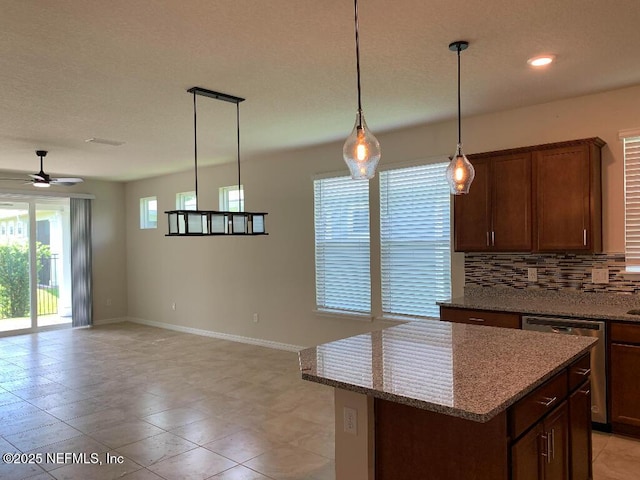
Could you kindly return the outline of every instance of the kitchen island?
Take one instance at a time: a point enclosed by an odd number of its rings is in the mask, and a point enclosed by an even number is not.
[[[405,479],[524,479],[533,467],[549,471],[547,478],[569,479],[570,471],[590,468],[590,453],[582,446],[584,459],[572,454],[572,427],[576,424],[574,437],[584,438],[589,425],[588,394],[588,352],[596,340],[589,338],[551,335],[544,333],[432,321],[409,323],[320,345],[300,352],[300,364],[303,379],[335,387],[336,431],[336,480]],[[578,408],[570,409],[570,400],[581,391],[587,412],[577,417]],[[538,453],[545,458],[546,464],[537,457]],[[590,429],[587,436],[590,448]]]

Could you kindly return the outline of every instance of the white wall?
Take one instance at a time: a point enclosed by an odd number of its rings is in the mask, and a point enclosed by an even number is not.
[[[133,182],[126,184],[128,316],[159,322],[298,345],[310,345],[382,327],[382,323],[319,317],[312,312],[315,304],[314,266],[313,195],[312,176],[317,173],[344,170],[341,154],[341,142],[247,159],[242,166],[247,210],[268,211],[267,228],[270,236],[243,238],[232,237],[166,238],[166,219],[161,215],[158,230],[139,230],[139,198],[157,195],[159,212],[175,208],[175,193],[193,190],[193,173],[189,172]],[[608,142],[603,150],[604,248],[606,252],[620,252],[624,250],[623,181],[623,162],[622,145],[618,138],[618,130],[640,127],[640,86],[465,119],[462,126],[466,154],[471,153],[597,136]],[[454,120],[438,124],[419,126],[378,135],[383,150],[382,165],[450,155],[455,150],[456,128]],[[234,164],[200,169],[200,209],[218,208],[218,187],[234,184],[236,172]],[[454,294],[460,294],[464,282],[461,255],[454,255]],[[377,202],[377,179],[371,182],[372,203]],[[374,281],[374,311],[379,311],[379,295]],[[372,243],[375,250],[377,221],[372,220]],[[254,311],[260,315],[260,323],[251,322]],[[345,125],[346,136],[351,126]],[[176,311],[170,308],[175,301]]]

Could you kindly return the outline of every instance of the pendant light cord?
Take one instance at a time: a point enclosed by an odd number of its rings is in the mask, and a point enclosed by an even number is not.
[[[242,212],[244,211],[243,198],[241,187],[241,181],[240,158],[240,118],[239,103],[236,103],[237,131],[237,157],[238,179],[238,197],[239,211]]]
[[[358,9],[358,1],[354,0],[355,26],[355,33],[356,55],[357,84],[358,115],[358,127],[361,128],[362,126],[362,116],[361,93],[360,68],[359,34]]]
[[[461,45],[457,45],[457,50],[458,74],[458,93],[457,91],[458,97],[458,145],[462,144],[461,143],[461,95],[460,93],[461,89],[460,82],[461,84],[460,65],[460,61]]]
[[[193,103],[194,133],[194,157],[195,179],[195,190],[196,210],[199,210],[198,199],[198,163],[197,159],[198,155],[197,146],[197,114],[196,97],[196,93],[194,90],[193,95]]]

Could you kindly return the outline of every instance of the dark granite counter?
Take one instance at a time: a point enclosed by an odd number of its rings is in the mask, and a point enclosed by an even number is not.
[[[441,321],[430,320],[409,323],[320,345],[300,352],[300,365],[303,379],[361,393],[427,410],[480,422],[486,422],[504,410],[585,353],[595,344],[596,340],[592,338],[452,323]]]

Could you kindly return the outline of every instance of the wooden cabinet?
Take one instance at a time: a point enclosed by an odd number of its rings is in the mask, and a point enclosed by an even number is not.
[[[605,144],[599,137],[579,140],[470,155],[469,158],[477,172],[469,194],[454,197],[454,247],[455,251],[478,252],[497,251],[528,252],[561,251],[598,252],[602,249],[601,164],[600,148]]]
[[[508,328],[514,328],[519,329],[521,326],[521,318],[520,314],[514,313],[490,311],[448,307],[440,306],[440,319],[446,321],[461,323]]]
[[[602,250],[601,205],[601,168],[600,149],[604,143],[596,139],[588,141],[576,142],[570,145],[544,149],[534,152],[533,161],[533,195],[536,200],[534,206],[535,238],[534,251],[574,251],[597,252]]]
[[[592,432],[591,427],[591,399],[590,382],[586,381],[582,386],[572,393],[569,399],[569,404],[570,420],[569,424],[570,452],[571,464],[570,466],[571,480],[590,480],[592,477],[592,445],[591,436]]]
[[[483,156],[485,155],[468,156],[477,172],[469,194],[454,197],[454,247],[456,251],[528,251],[532,249],[531,212],[531,154],[527,152],[513,154]]]
[[[612,426],[614,433],[624,433],[640,437],[640,325],[611,323],[610,372],[611,414]]]

